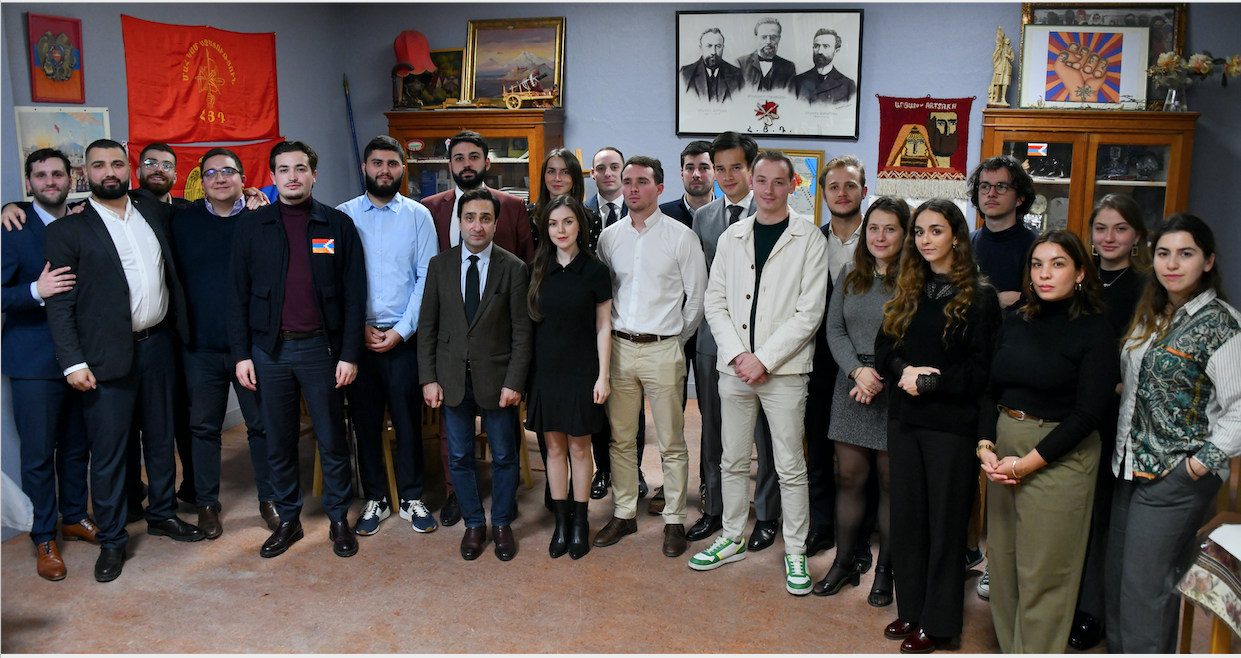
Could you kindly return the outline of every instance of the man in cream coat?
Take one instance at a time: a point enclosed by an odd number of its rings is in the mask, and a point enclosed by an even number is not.
[[[768,417],[784,515],[786,590],[795,595],[809,594],[813,583],[806,566],[805,543],[808,527],[808,480],[802,443],[808,376],[813,364],[814,335],[822,320],[824,296],[828,278],[827,243],[818,229],[787,207],[793,172],[791,161],[779,151],[763,151],[754,162],[751,187],[759,210],[728,228],[719,239],[705,301],[707,319],[716,341],[723,426],[722,488],[724,513],[722,534],[710,547],[694,556],[688,565],[695,570],[708,570],[745,558],[744,529],[748,514],[748,483],[754,428],[760,407]]]

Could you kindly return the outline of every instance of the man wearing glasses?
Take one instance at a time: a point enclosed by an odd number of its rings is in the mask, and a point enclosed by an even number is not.
[[[172,205],[175,213],[191,207],[193,202],[183,198],[171,196],[171,192],[177,180],[176,164],[177,160],[176,154],[169,145],[162,143],[151,143],[143,149],[139,157],[139,194],[148,193],[156,200]]]

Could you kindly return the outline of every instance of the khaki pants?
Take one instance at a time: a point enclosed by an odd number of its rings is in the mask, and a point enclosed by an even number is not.
[[[613,336],[610,368],[611,393],[605,403],[612,432],[610,450],[612,483],[616,517],[626,519],[635,518],[638,498],[638,470],[636,446],[637,423],[642,422],[643,395],[650,402],[661,455],[665,504],[663,515],[666,524],[684,524],[686,517],[686,485],[688,478],[688,455],[684,432],[684,411],[682,407],[682,385],[687,373],[684,354],[678,340],[672,339],[640,344]]]
[[[744,383],[732,372],[721,372],[719,378],[722,425],[721,485],[723,502],[723,536],[734,541],[742,541],[749,510],[749,486],[750,462],[754,444],[754,432],[760,405],[769,422],[775,469],[778,477],[783,518],[783,532],[786,554],[804,554],[809,524],[809,495],[807,470],[803,446],[805,410],[809,375],[770,375],[765,383],[753,386]]]
[[[1003,485],[988,481],[990,601],[995,630],[1003,653],[1064,653],[1070,633],[1090,526],[1101,446],[1099,435],[1095,431],[1064,457],[1023,478],[1019,485]],[[997,456],[1024,456],[1055,428],[1058,423],[1016,420],[1001,412],[997,427]]]

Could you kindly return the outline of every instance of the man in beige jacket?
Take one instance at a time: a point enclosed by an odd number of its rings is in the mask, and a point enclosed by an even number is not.
[[[809,516],[807,472],[802,444],[808,376],[813,364],[814,334],[822,320],[828,273],[827,244],[820,230],[787,207],[793,179],[792,162],[780,151],[764,151],[755,158],[751,180],[758,212],[729,227],[719,239],[705,300],[706,317],[718,346],[719,391],[722,404],[722,468],[723,532],[709,548],[692,557],[689,564],[694,570],[710,570],[745,557],[744,529],[748,514],[748,482],[755,424],[760,405],[769,420],[784,517],[786,589],[795,596],[809,594],[813,583],[806,565],[805,546]]]

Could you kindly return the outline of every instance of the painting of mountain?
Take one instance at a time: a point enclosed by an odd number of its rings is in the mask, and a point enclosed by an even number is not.
[[[470,98],[500,98],[505,88],[533,76],[545,88],[562,87],[561,75],[563,52],[564,18],[542,18],[487,21],[470,21],[466,60],[467,86],[472,91]]]

